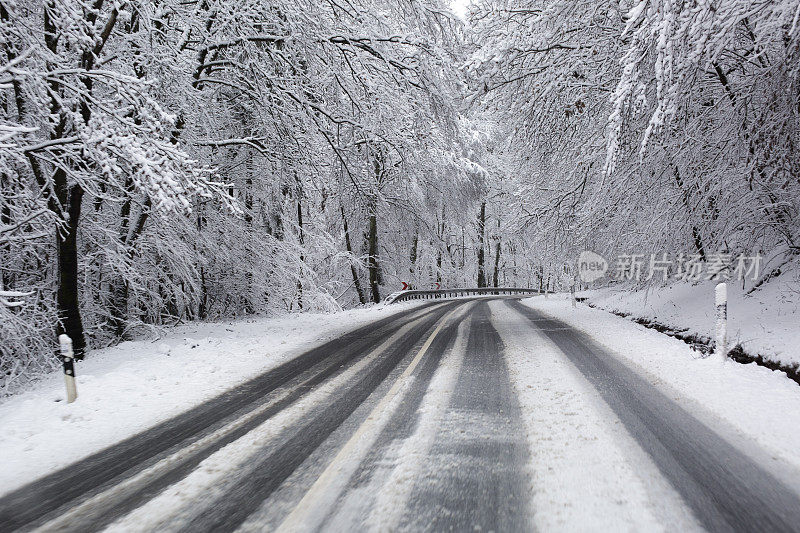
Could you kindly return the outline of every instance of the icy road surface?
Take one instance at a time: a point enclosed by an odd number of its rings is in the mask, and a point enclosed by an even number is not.
[[[658,386],[584,332],[514,299],[480,299],[432,303],[381,319],[313,349],[216,398],[166,422],[8,494],[0,500],[0,530],[87,531],[528,531],[622,530],[800,531],[800,478],[792,468],[706,413],[688,411],[669,388]]]

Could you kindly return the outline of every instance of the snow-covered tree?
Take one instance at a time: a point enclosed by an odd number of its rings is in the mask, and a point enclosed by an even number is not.
[[[460,24],[438,0],[393,2],[365,0],[342,4],[279,0],[198,0],[194,1],[54,0],[0,3],[0,99],[3,114],[0,132],[0,269],[5,297],[1,345],[5,384],[27,370],[54,365],[52,327],[71,336],[78,355],[87,343],[102,345],[175,320],[210,319],[301,308],[329,309],[380,298],[382,290],[406,278],[412,235],[418,235],[418,257],[435,257],[442,248],[435,229],[439,215],[460,216],[458,187],[470,187],[469,163],[464,160],[457,105],[463,86],[457,66]],[[445,205],[444,211],[427,212],[430,204]],[[28,328],[35,343],[18,334]]]

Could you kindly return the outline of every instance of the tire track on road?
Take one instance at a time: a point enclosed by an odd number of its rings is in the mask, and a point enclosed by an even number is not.
[[[356,381],[351,384],[320,411],[294,428],[287,431],[286,438],[281,438],[279,446],[265,450],[257,465],[242,479],[217,500],[216,504],[203,510],[179,529],[186,532],[220,530],[233,530],[245,521],[270,495],[330,434],[337,429],[386,377],[443,315],[458,303],[448,303],[421,319],[421,324],[414,327],[385,353]]]
[[[0,528],[5,531],[33,528],[61,515],[61,507],[72,507],[109,489],[221,428],[252,410],[279,388],[289,385],[294,390],[276,404],[209,445],[174,463],[171,467],[145,485],[129,489],[104,510],[95,510],[76,523],[74,530],[87,531],[98,530],[110,521],[141,504],[166,486],[184,476],[204,458],[265,420],[321,382],[329,378],[357,360],[382,339],[391,335],[419,315],[432,314],[445,303],[435,302],[369,324],[310,350],[221,395],[182,414],[10,493],[0,499]]]
[[[492,325],[488,302],[483,300],[471,313],[466,351],[449,404],[442,417],[424,469],[418,476],[399,529],[415,531],[530,531],[529,498],[527,471],[528,449],[519,403],[505,363],[502,339]]]
[[[623,424],[629,433],[652,459],[662,474],[681,496],[704,527],[713,532],[733,531],[742,532],[762,531],[789,532],[800,531],[800,498],[797,494],[707,426],[662,393],[612,354],[606,351],[585,334],[518,301],[512,301],[510,305],[530,320],[533,327],[548,337],[564,354],[594,387]]]

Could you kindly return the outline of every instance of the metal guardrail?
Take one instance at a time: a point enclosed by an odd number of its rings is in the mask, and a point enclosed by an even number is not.
[[[385,303],[389,304],[407,300],[426,299],[434,299],[455,298],[461,296],[504,295],[530,295],[543,294],[539,289],[532,289],[508,287],[487,287],[485,288],[461,288],[430,290],[407,290],[393,293],[385,299]]]

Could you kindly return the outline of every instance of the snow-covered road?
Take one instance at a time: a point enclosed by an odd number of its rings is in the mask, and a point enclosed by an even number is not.
[[[692,403],[679,391],[654,381],[635,364],[607,347],[609,343],[537,308],[537,300],[475,299],[424,304],[378,320],[308,351],[219,396],[157,426],[3,496],[0,500],[0,529],[147,531],[356,531],[478,531],[661,531],[797,531],[800,527],[800,483],[796,465],[759,445],[756,439],[733,429],[711,411],[687,408]],[[618,337],[620,347],[631,340]]]

